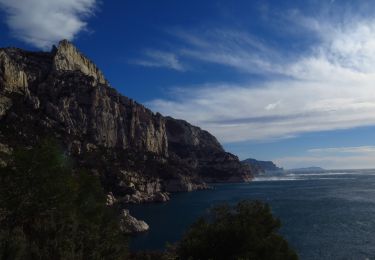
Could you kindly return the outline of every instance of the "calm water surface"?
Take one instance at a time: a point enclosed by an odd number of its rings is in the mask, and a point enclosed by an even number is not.
[[[244,199],[258,199],[269,203],[275,215],[280,218],[282,225],[281,232],[286,238],[302,259],[375,259],[375,171],[371,171],[351,173],[347,172],[328,174],[311,174],[297,175],[291,174],[278,178],[262,178],[247,184],[226,184],[216,185],[214,190],[175,194],[170,202],[161,204],[138,205],[131,208],[131,212],[135,217],[145,220],[151,227],[150,232],[139,235],[132,239],[131,247],[136,250],[145,250],[163,249],[166,243],[178,241],[186,228],[200,216],[206,213],[210,207],[222,202],[235,203]]]

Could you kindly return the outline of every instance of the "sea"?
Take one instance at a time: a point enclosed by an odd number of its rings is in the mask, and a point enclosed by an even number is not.
[[[131,214],[138,218],[146,221],[150,226],[149,232],[137,235],[132,238],[130,246],[132,250],[163,250],[167,243],[173,243],[179,240],[190,225],[199,217],[207,214],[209,209],[216,205],[224,203],[234,204],[245,199],[264,201],[270,205],[274,214],[281,220],[282,226],[278,233],[283,235],[298,254],[301,259],[375,259],[375,170],[344,171],[299,174],[293,173],[278,176],[260,177],[249,183],[227,184],[221,184],[213,185],[213,190],[208,190],[173,194],[171,201],[166,203],[135,205],[130,208]]]

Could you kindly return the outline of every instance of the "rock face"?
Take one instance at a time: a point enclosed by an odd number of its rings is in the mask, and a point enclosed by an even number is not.
[[[108,84],[103,75],[101,71],[96,67],[97,66],[81,54],[79,52],[73,45],[66,40],[60,41],[59,48],[52,50],[55,52],[53,60],[53,66],[54,70],[59,71],[80,71],[85,74],[92,77],[100,83],[103,84]]]
[[[278,172],[281,173],[285,170],[282,168],[278,167],[271,161],[262,161],[250,158],[249,158],[242,161],[243,164],[248,165],[252,168],[254,173],[263,174],[268,172],[269,173],[274,173]]]
[[[169,151],[170,155],[178,158],[187,165],[188,165],[201,176],[204,181],[209,182],[237,182],[250,181],[252,177],[249,173],[251,172],[250,167],[239,162],[238,157],[225,151],[214,136],[198,127],[194,126],[183,120],[177,120],[167,116],[166,121],[166,125]]]
[[[107,194],[112,194],[108,198],[111,203],[139,203],[153,201],[169,201],[169,192],[188,191],[207,188],[205,182],[248,181],[253,177],[249,167],[241,164],[236,156],[225,152],[214,136],[186,122],[156,114],[131,99],[121,95],[111,87],[97,66],[84,56],[70,43],[64,40],[50,52],[30,52],[15,48],[0,48],[0,151],[0,162],[4,163],[6,152],[19,145],[33,146],[39,139],[51,136],[60,140],[67,152],[80,167],[84,167],[100,177]]]
[[[2,90],[14,92],[23,92],[28,86],[28,81],[27,76],[25,72],[22,67],[18,65],[16,61],[12,58],[17,50],[13,49],[7,50],[0,50],[0,71],[1,75],[0,80],[1,85],[0,86]]]
[[[120,227],[122,231],[123,232],[127,234],[137,233],[142,232],[148,231],[149,229],[149,225],[145,222],[141,220],[136,219],[135,217],[131,216],[128,210],[122,210],[120,217]]]

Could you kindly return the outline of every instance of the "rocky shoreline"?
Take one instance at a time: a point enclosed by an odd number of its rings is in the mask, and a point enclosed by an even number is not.
[[[127,208],[129,204],[158,203],[166,203],[173,197],[173,193],[182,192],[190,192],[198,190],[205,190],[212,189],[212,187],[205,183],[196,184],[186,181],[185,182],[178,180],[171,180],[165,184],[165,191],[161,190],[160,182],[152,183],[147,183],[139,190],[136,189],[134,184],[132,183],[126,188],[130,189],[129,193],[119,200],[115,198],[112,192],[107,194],[107,206],[121,208],[120,218],[121,230],[128,234],[142,233],[148,231],[150,227],[144,220],[140,220],[132,216],[130,212]]]

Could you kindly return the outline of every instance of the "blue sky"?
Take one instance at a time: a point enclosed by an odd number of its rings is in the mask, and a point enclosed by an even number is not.
[[[375,4],[371,1],[275,1],[223,1],[215,0],[182,2],[169,0],[151,1],[45,0],[0,0],[0,46],[13,46],[35,50],[49,50],[53,44],[64,38],[71,40],[102,69],[110,83],[123,94],[130,97],[163,114],[184,119],[213,133],[223,144],[226,149],[243,159],[249,157],[266,160],[273,160],[281,166],[288,168],[317,165],[328,168],[375,168]]]

